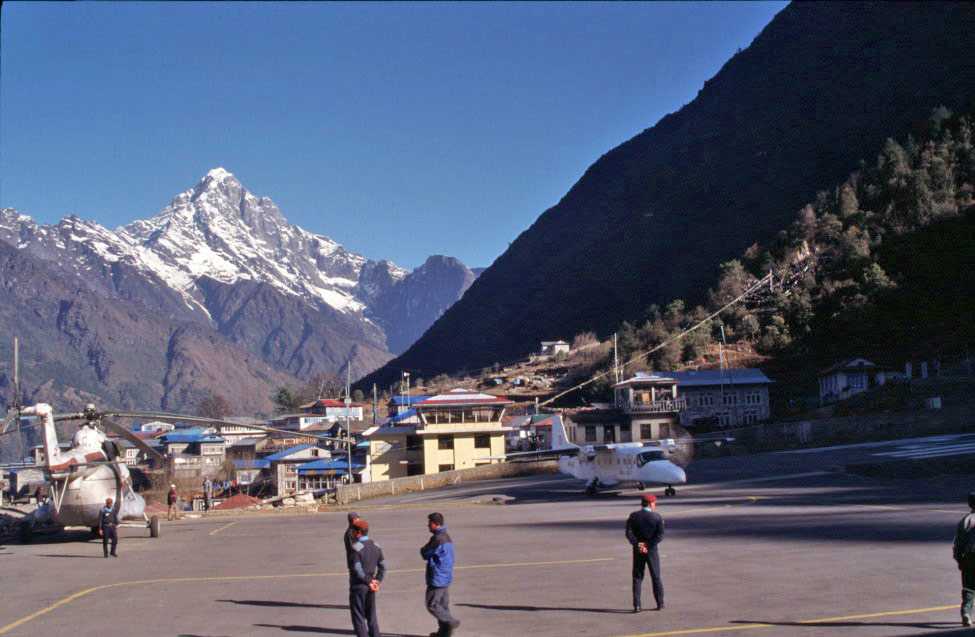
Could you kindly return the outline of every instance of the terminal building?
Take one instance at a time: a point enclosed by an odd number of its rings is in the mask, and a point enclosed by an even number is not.
[[[405,418],[395,418],[368,435],[371,477],[373,481],[468,468],[502,461],[505,454],[505,427],[501,424],[505,410],[512,402],[499,397],[463,389],[456,389],[444,394],[428,397],[413,403],[397,416],[409,415]]]

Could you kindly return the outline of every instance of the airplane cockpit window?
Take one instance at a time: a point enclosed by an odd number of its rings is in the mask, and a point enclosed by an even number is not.
[[[651,451],[644,451],[637,455],[638,464],[642,466],[649,462],[653,461],[666,460],[663,450],[653,450]]]

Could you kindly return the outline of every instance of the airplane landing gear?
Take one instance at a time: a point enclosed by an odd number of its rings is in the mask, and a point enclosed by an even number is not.
[[[664,492],[664,495],[668,497],[672,497],[676,495],[676,491],[672,486],[668,485]]]
[[[588,483],[585,490],[585,494],[591,497],[596,495],[599,487],[599,483],[598,479],[594,479],[589,483]]]

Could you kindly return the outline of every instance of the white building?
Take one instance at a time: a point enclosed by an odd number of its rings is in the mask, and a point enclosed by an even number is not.
[[[882,386],[895,375],[868,360],[863,358],[854,358],[839,362],[828,368],[819,372],[819,392],[821,405],[843,400],[876,386]]]
[[[570,351],[570,346],[567,342],[560,340],[556,341],[541,341],[540,354],[542,356],[552,356],[560,354],[568,354]]]

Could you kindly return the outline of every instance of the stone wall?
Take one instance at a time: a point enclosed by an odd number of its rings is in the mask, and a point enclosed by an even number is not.
[[[341,485],[337,487],[335,496],[337,504],[343,505],[360,500],[435,489],[467,482],[540,474],[558,473],[558,462],[554,460],[535,462],[509,462],[482,466],[470,469],[457,470],[428,475],[421,475],[361,484]]]

